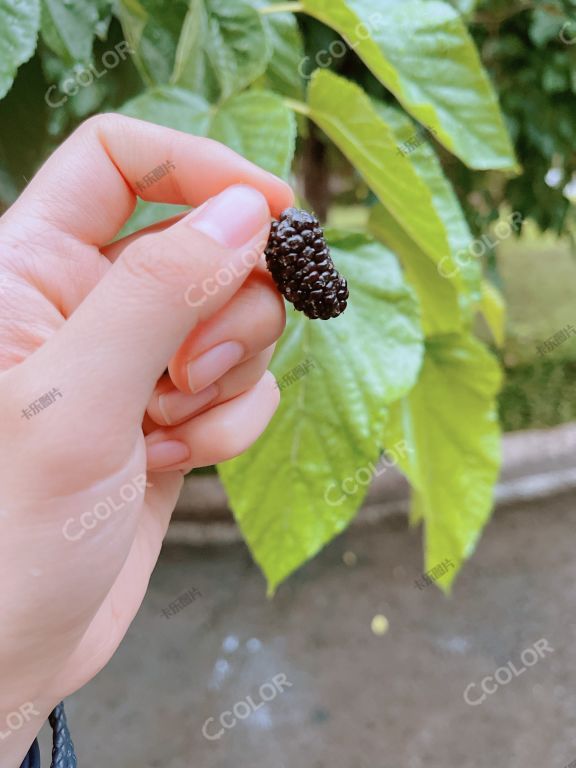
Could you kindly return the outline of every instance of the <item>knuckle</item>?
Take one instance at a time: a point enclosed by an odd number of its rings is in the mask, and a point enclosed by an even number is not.
[[[113,113],[103,113],[91,116],[81,123],[77,130],[78,133],[88,133],[92,134],[97,133],[102,130],[113,124],[116,125],[122,120],[122,116],[117,115]]]
[[[181,288],[190,271],[190,261],[183,258],[179,244],[172,242],[164,233],[161,240],[157,235],[152,234],[141,238],[135,243],[127,247],[120,259],[125,269],[132,278],[145,284],[162,285]]]

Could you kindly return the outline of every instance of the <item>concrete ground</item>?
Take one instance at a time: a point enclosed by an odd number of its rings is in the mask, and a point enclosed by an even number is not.
[[[71,699],[67,706],[79,757],[79,768],[472,768],[564,768],[576,759],[576,515],[576,495],[565,495],[552,500],[532,502],[498,512],[448,600],[433,585],[421,590],[413,584],[421,569],[421,539],[400,516],[347,532],[281,588],[273,601],[266,600],[263,579],[242,544],[203,549],[171,548],[164,551],[146,601],[117,656],[95,681]],[[463,690],[511,662],[517,675],[474,707],[464,702]],[[249,697],[255,711],[211,741],[201,734],[208,717],[207,735],[219,733],[218,717]],[[182,594],[196,588],[203,595],[169,619],[161,613]],[[279,692],[265,685],[261,695],[272,698],[263,705],[258,689],[280,674],[291,684]],[[535,663],[529,650],[541,639],[552,649]],[[390,625],[382,635],[372,631],[386,625],[377,615],[385,616]],[[479,688],[469,689],[471,701],[482,695]],[[243,717],[250,703],[235,707]],[[499,672],[504,683],[512,673]]]

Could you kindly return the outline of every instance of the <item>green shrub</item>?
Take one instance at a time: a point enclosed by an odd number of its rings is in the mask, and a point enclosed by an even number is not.
[[[362,503],[377,462],[385,448],[409,478],[414,489],[413,520],[425,522],[427,569],[449,558],[456,566],[440,582],[445,589],[473,548],[490,513],[500,458],[497,400],[500,366],[473,333],[474,316],[482,310],[498,342],[503,338],[503,310],[498,293],[482,280],[479,251],[458,196],[442,170],[447,167],[473,222],[467,194],[489,174],[501,185],[518,183],[519,165],[492,85],[461,13],[470,14],[475,3],[437,0],[314,0],[267,5],[263,0],[121,0],[113,6],[108,0],[0,0],[0,28],[10,30],[10,46],[0,46],[0,198],[8,206],[44,157],[87,115],[109,109],[221,141],[265,168],[288,179],[297,168],[313,206],[320,210],[331,203],[329,185],[332,177],[371,207],[367,232],[328,231],[336,266],[349,278],[351,298],[347,312],[333,322],[311,322],[292,312],[272,366],[280,380],[308,360],[314,365],[283,389],[282,403],[268,431],[247,454],[218,468],[240,527],[255,558],[265,572],[271,590],[348,525]],[[140,203],[125,233],[164,216],[168,207]],[[133,53],[116,61],[109,51],[125,50],[127,43]]]

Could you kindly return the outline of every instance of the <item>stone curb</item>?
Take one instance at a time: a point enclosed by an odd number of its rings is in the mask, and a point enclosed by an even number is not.
[[[538,498],[543,499],[576,490],[576,422],[549,429],[526,431],[506,434],[503,439],[503,467],[496,489],[496,509]],[[228,507],[225,491],[215,475],[195,475],[187,479],[178,503],[166,540],[168,544],[200,546],[210,544],[218,545],[241,541],[241,536]],[[407,514],[409,507],[409,485],[399,471],[392,467],[382,465],[380,475],[374,479],[364,505],[351,525],[360,526],[375,524],[392,515]]]

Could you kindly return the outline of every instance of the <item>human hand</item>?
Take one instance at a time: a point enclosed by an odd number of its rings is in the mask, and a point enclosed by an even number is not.
[[[85,122],[51,157],[0,221],[0,570],[4,587],[1,603],[0,690],[0,768],[17,766],[54,704],[89,681],[111,658],[140,606],[183,481],[183,471],[225,460],[245,450],[263,431],[278,405],[278,390],[266,368],[284,324],[284,305],[262,265],[261,255],[268,236],[270,218],[293,203],[290,187],[218,143],[115,115],[104,115]],[[133,183],[167,160],[174,169],[143,192],[144,199],[200,206],[195,211],[108,245],[134,210],[136,199]],[[6,731],[5,718],[28,703],[37,716],[17,731]]]

